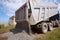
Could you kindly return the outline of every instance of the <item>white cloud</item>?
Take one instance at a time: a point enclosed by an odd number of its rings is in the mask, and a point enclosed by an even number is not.
[[[8,12],[6,12],[6,15],[10,17],[15,15],[15,11],[11,10],[8,9]]]
[[[7,8],[7,12],[6,15],[10,17],[11,16],[15,15],[15,11],[27,0],[8,0],[10,1],[7,0],[3,1],[5,0],[0,0],[1,1],[0,4],[2,4],[5,8],[6,10]],[[10,11],[10,12],[9,13],[9,11]]]
[[[6,6],[6,7],[15,11],[17,9],[23,4],[25,0],[16,0],[13,2],[7,2],[3,4]]]
[[[14,15],[14,13],[7,13],[6,15],[10,17]]]

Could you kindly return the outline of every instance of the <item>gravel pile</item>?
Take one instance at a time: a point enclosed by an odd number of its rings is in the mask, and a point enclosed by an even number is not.
[[[9,36],[8,39],[9,40],[34,40],[33,37],[28,35],[29,34],[23,33],[17,33],[17,34]]]
[[[8,40],[34,40],[34,37],[29,35],[24,31],[22,31],[22,32],[14,34],[13,32],[4,33],[2,37],[8,37]],[[15,31],[16,33],[16,30]]]
[[[28,34],[29,32],[29,27],[27,26],[29,26],[27,22],[22,22],[24,23],[18,23],[16,26],[15,30],[12,30],[12,32],[4,33],[2,37],[8,37],[8,40],[34,40],[34,37]]]

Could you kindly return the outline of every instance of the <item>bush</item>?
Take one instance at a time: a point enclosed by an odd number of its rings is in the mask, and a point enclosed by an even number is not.
[[[0,29],[5,27],[4,23],[3,25],[2,23],[0,26]]]
[[[1,25],[0,26],[0,33],[4,33],[9,31],[15,28],[15,26],[9,26],[11,25],[6,26],[3,24]]]

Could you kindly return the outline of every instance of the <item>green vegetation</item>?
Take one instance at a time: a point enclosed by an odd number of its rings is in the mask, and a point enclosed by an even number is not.
[[[57,29],[47,33],[46,36],[35,39],[37,40],[60,40],[60,28],[57,28]]]
[[[6,26],[3,24],[1,25],[0,26],[0,34],[6,32],[11,31],[9,30],[15,29],[15,26],[9,26],[11,25]]]

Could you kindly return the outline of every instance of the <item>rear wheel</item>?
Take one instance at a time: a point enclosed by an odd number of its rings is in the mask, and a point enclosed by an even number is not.
[[[55,27],[56,26],[56,22],[54,21],[52,21],[53,26]]]
[[[53,25],[54,24],[50,23],[48,25],[48,30],[51,31],[53,30]]]
[[[42,28],[41,26],[42,33],[46,33],[48,30],[48,28],[47,23],[42,23]]]
[[[59,22],[60,21],[56,20],[56,26],[59,27]]]

